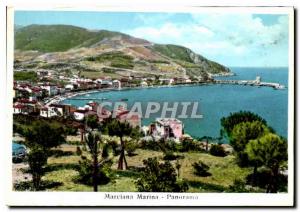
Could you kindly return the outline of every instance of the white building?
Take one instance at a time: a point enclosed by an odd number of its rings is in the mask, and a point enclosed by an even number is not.
[[[121,89],[121,82],[118,80],[113,80],[112,84],[114,88],[119,89]]]
[[[48,95],[51,96],[57,95],[58,93],[58,91],[57,86],[53,85],[44,85],[40,87],[45,90],[46,90]]]
[[[174,83],[174,79],[159,79],[159,80],[161,84],[165,84],[170,85]]]
[[[56,116],[63,116],[63,107],[55,106],[48,106],[50,107],[45,107],[40,110],[40,116],[47,118],[50,118]]]
[[[140,83],[141,87],[148,87],[148,83],[144,81],[143,81]]]
[[[74,89],[74,85],[72,84],[67,84],[66,86],[65,84],[65,89],[68,90],[73,90]]]
[[[16,114],[27,114],[25,110],[26,109],[24,105],[20,104],[16,104],[14,105],[13,106],[13,113]]]
[[[84,119],[86,111],[84,110],[79,110],[79,109],[73,113],[74,118],[78,121],[82,121]]]

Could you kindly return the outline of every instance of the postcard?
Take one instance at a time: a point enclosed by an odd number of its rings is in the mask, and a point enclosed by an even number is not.
[[[102,7],[16,7],[7,7],[7,117],[6,145],[8,162],[7,181],[7,204],[13,206],[294,206],[294,10],[290,7],[157,7],[150,8]]]

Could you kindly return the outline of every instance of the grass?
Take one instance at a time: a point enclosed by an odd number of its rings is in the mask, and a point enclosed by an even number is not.
[[[230,155],[225,157],[216,157],[205,153],[193,152],[189,152],[187,153],[177,153],[182,156],[179,160],[181,165],[180,172],[180,177],[188,182],[189,186],[188,192],[225,192],[235,180],[243,180],[253,171],[248,168],[241,168],[236,165],[234,156]],[[51,186],[46,187],[46,190],[51,191],[93,191],[92,186],[81,184],[76,181],[78,174],[78,161],[80,160],[80,156],[76,155],[76,145],[64,144],[57,149],[55,149],[66,153],[55,154],[49,158],[45,176],[43,177],[43,181],[51,183]],[[132,192],[136,191],[135,182],[138,179],[139,175],[138,169],[143,166],[143,160],[152,157],[156,157],[161,161],[163,161],[163,152],[149,150],[137,149],[134,156],[126,157],[130,169],[122,171],[117,170],[118,155],[113,158],[113,164],[112,168],[113,172],[113,177],[112,181],[105,185],[100,185],[98,189],[99,191],[112,192]],[[210,167],[209,172],[213,175],[205,177],[195,176],[192,164],[200,160]],[[169,161],[174,164],[177,161]]]
[[[125,54],[121,52],[107,52],[109,53],[104,53],[100,55],[92,57],[87,58],[87,61],[91,61],[103,63],[109,63],[111,67],[122,68],[132,69],[134,66],[133,61],[133,57]]]
[[[31,71],[17,71],[19,72],[14,72],[14,80],[19,81],[30,81],[34,82],[37,81],[37,74],[35,72]]]
[[[108,31],[104,30],[97,31],[90,31],[79,27],[67,25],[30,25],[20,29],[16,31],[15,36],[15,48],[22,50],[37,50],[43,52],[50,52],[65,51],[75,47],[79,47],[83,46],[88,47],[100,41],[105,38],[109,38],[117,35],[121,35],[121,33]]]
[[[247,175],[251,173],[251,170],[247,168],[241,168],[236,164],[234,160],[235,160],[234,156],[220,157],[213,156],[205,153],[184,153],[184,159],[180,160],[182,166],[180,171],[181,177],[187,180],[193,182],[199,182],[219,186],[228,187],[233,184],[234,180],[243,180]],[[191,168],[193,163],[198,161],[200,160],[210,167],[208,171],[212,176],[202,177],[196,176],[193,169]]]

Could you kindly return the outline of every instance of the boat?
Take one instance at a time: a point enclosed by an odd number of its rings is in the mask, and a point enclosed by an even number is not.
[[[128,101],[128,99],[127,98],[124,98],[120,99],[120,101]]]

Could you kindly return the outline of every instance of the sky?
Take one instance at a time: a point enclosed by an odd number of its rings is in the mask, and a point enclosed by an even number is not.
[[[214,13],[158,13],[128,12],[91,12],[69,11],[15,11],[15,24],[23,26],[34,24],[62,24],[78,26],[93,30],[103,29],[122,32],[136,37],[145,39],[152,42],[164,44],[175,44],[187,47],[209,59],[231,67],[237,66],[242,67],[288,67],[288,15],[262,14],[254,14],[248,13],[234,14],[224,13],[220,14]]]

